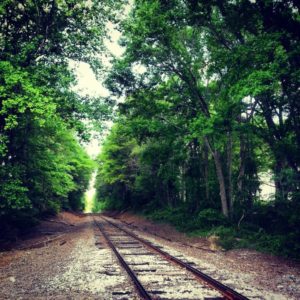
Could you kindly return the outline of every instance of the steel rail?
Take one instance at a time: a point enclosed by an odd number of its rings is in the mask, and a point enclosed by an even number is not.
[[[182,267],[186,269],[192,273],[198,278],[202,280],[208,284],[208,285],[217,290],[227,299],[232,300],[249,300],[248,298],[242,295],[229,287],[214,279],[208,275],[195,268],[188,264],[175,257],[155,246],[150,242],[144,239],[139,237],[133,233],[128,231],[125,229],[110,221],[105,217],[101,216],[103,219],[113,226],[124,232],[130,236],[141,242],[149,248],[152,249],[160,254],[164,257]]]
[[[123,258],[118,251],[114,245],[111,241],[109,237],[99,223],[98,223],[94,220],[95,223],[104,237],[106,241],[109,246],[113,251],[123,267],[126,271],[135,285],[139,293],[142,298],[148,300],[152,300],[152,298],[140,282],[135,274],[131,269]]]

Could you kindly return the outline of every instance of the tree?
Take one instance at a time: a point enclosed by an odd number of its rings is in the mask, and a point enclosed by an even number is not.
[[[294,54],[299,52],[296,34],[294,28],[298,26],[296,4],[293,2],[277,5],[270,1],[266,4],[262,1],[251,2],[246,0],[237,2],[223,1],[175,1],[167,2],[155,0],[152,1],[135,1],[131,17],[122,24],[124,35],[122,42],[126,47],[126,52],[123,58],[115,63],[115,67],[107,82],[112,92],[126,95],[128,99],[124,106],[131,102],[132,98],[142,102],[138,107],[145,105],[145,93],[152,94],[159,89],[163,91],[164,97],[180,98],[180,105],[186,107],[183,118],[188,122],[189,141],[207,158],[207,151],[214,162],[218,182],[223,215],[228,216],[233,213],[234,202],[239,203],[243,184],[248,187],[248,196],[242,198],[251,206],[258,189],[258,162],[256,158],[248,159],[255,154],[256,143],[246,143],[247,137],[267,144],[272,153],[270,159],[274,163],[273,168],[276,180],[277,198],[287,199],[297,197],[299,188],[297,139],[298,131],[297,110],[295,100],[299,91],[296,71],[297,61]],[[168,90],[166,83],[174,81],[180,88],[176,92]],[[145,72],[137,73],[133,71],[136,66],[144,66]],[[149,113],[149,102],[146,102],[145,113]],[[147,98],[156,101],[160,94]],[[248,182],[253,181],[252,185],[245,184],[245,175]],[[282,20],[287,21],[284,26],[279,25]],[[160,115],[150,112],[151,117]],[[129,111],[129,118],[134,117]],[[235,192],[235,184],[239,192]],[[241,18],[247,11],[247,16]]]
[[[9,0],[0,4],[0,21],[2,25],[0,29],[0,156],[0,178],[1,192],[0,223],[9,225],[23,215],[28,218],[49,212],[57,212],[61,207],[77,209],[82,208],[81,198],[87,184],[93,165],[79,143],[89,137],[85,123],[88,118],[100,122],[109,114],[109,106],[101,99],[80,97],[72,91],[72,87],[77,81],[68,64],[70,59],[88,62],[99,74],[99,53],[104,50],[103,41],[107,21],[115,16],[122,2],[106,1],[31,1],[21,2]]]

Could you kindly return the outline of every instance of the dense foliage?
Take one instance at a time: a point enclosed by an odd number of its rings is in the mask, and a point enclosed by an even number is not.
[[[0,3],[0,173],[0,236],[6,233],[11,224],[24,228],[36,217],[49,213],[55,213],[62,208],[82,209],[82,195],[87,186],[94,165],[80,144],[88,138],[85,120],[96,118],[98,122],[104,118],[107,111],[106,104],[100,99],[80,97],[71,90],[76,83],[76,79],[69,66],[69,60],[88,62],[95,69],[99,66],[98,59],[103,47],[103,38],[105,34],[105,26],[109,18],[113,16],[121,1],[117,4],[112,1],[95,1],[49,0],[21,1],[7,0]]]
[[[298,1],[246,0],[233,1],[151,0],[135,0],[130,17],[119,25],[123,32],[122,44],[127,48],[122,58],[115,60],[113,69],[107,80],[107,85],[113,94],[126,96],[125,102],[119,104],[119,118],[105,144],[98,160],[99,170],[97,182],[98,198],[112,208],[132,208],[158,214],[162,210],[166,219],[172,220],[179,226],[184,226],[191,230],[204,227],[205,222],[211,226],[228,226],[233,223],[240,229],[241,225],[250,226],[254,232],[273,234],[279,250],[286,246],[296,253],[300,246],[296,243],[299,232],[300,145],[299,68],[300,47],[299,38],[299,5]],[[266,202],[260,200],[261,173],[271,171],[276,190],[273,199]]]

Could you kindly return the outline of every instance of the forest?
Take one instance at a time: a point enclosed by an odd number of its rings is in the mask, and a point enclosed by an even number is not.
[[[12,227],[23,231],[32,226],[43,216],[56,213],[62,209],[83,210],[82,196],[87,187],[90,176],[96,165],[89,157],[82,146],[89,138],[89,123],[101,122],[108,117],[110,108],[106,100],[89,97],[81,97],[71,89],[76,83],[76,78],[70,66],[70,60],[87,62],[100,73],[100,65],[96,55],[104,50],[103,41],[107,19],[113,17],[120,4],[113,1],[58,1],[41,0],[37,1],[20,1],[8,0],[0,2],[0,156],[0,239],[12,233]]]
[[[299,100],[300,52],[299,35],[300,29],[299,2],[295,0],[282,1],[278,0],[189,0],[81,1],[18,1],[6,0],[0,4],[1,35],[0,74],[0,155],[1,159],[0,180],[0,228],[29,225],[46,214],[56,213],[62,209],[83,210],[82,198],[93,170],[97,169],[95,210],[131,210],[157,221],[170,223],[186,233],[198,235],[218,235],[223,248],[248,247],[277,254],[299,258],[300,248],[300,104]],[[69,66],[69,60],[88,62],[98,76],[104,76],[110,96],[105,99],[81,97],[71,90],[77,79]],[[105,50],[103,40],[107,34],[105,24],[112,20],[122,34],[119,44],[126,50],[122,56],[113,58],[110,70],[104,70],[97,55]],[[100,129],[105,120],[113,120],[113,125],[95,162],[88,157],[81,145],[90,138],[87,120]],[[271,185],[275,192],[264,198],[261,191],[264,184]],[[132,6],[128,17],[121,18],[123,4]]]

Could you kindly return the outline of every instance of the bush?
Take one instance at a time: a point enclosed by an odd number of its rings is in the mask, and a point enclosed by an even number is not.
[[[209,208],[210,209],[205,209],[199,212],[197,219],[197,225],[201,228],[210,228],[214,226],[228,225],[228,221],[219,211]]]
[[[273,233],[269,233],[269,224],[267,227],[268,231],[258,225],[262,225],[266,222],[262,220],[257,224],[250,222],[246,222],[238,229],[232,224],[220,213],[213,209],[206,209],[199,212],[198,215],[193,215],[184,207],[174,209],[168,208],[146,213],[146,217],[156,221],[165,222],[173,225],[179,230],[187,233],[191,236],[204,236],[202,237],[218,236],[217,244],[226,250],[237,248],[248,248],[260,251],[288,257],[300,258],[300,243],[298,240],[298,231],[288,231],[284,234],[281,234],[282,226],[288,226],[289,223],[298,224],[298,218],[295,214],[291,214],[286,220],[286,224],[273,229]],[[264,215],[268,215],[268,220],[273,213],[273,208],[265,205],[259,208],[261,208],[255,218],[259,215],[260,219]],[[273,220],[272,224],[277,221]],[[275,229],[279,229],[277,233]]]
[[[18,236],[18,235],[26,233],[33,227],[37,225],[39,222],[38,218],[37,220],[38,212],[38,211],[34,209],[33,210],[29,209],[27,209],[15,211],[12,214],[0,217],[0,239],[7,240],[16,240]]]
[[[196,220],[197,218],[190,213],[188,211],[185,207],[180,207],[175,209],[173,208],[168,207],[163,209],[152,211],[154,212],[146,213],[147,217],[153,220],[163,222],[169,223],[175,226],[178,230],[183,231],[187,231],[192,230],[197,228]]]
[[[57,214],[61,211],[61,203],[57,201],[53,200],[49,200],[51,201],[48,201],[46,210],[42,213],[45,217],[45,215],[49,215],[53,216]]]
[[[273,254],[283,256],[285,257],[300,258],[300,243],[298,239],[298,235],[293,233],[288,233],[284,235],[280,234],[270,234],[266,233],[263,229],[258,230],[260,231],[255,232],[247,231],[243,230],[243,231],[239,233],[240,238],[238,242],[235,246],[235,248],[249,248],[254,249],[259,251]]]
[[[179,231],[189,232],[202,230],[206,231],[211,228],[215,226],[225,225],[229,222],[219,212],[213,209],[206,209],[201,211],[198,215],[194,215],[188,211],[188,208],[184,206],[177,208],[166,208],[146,213],[146,216],[151,219],[156,221],[160,221],[169,223],[175,226]]]
[[[215,227],[210,230],[209,235],[214,235],[219,237],[218,243],[223,249],[228,250],[236,247],[237,245],[237,234],[236,230],[232,227],[228,227],[220,226],[219,227]]]

